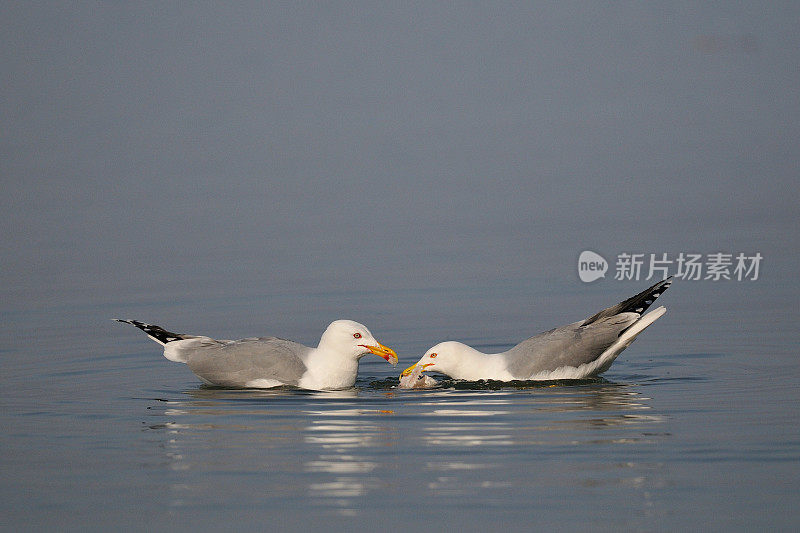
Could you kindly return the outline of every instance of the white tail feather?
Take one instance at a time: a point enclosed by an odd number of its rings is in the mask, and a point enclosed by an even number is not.
[[[666,313],[666,308],[661,306],[646,314],[621,334],[619,338],[608,348],[603,353],[596,361],[599,362],[597,373],[603,372],[609,368],[618,355],[634,341],[637,336],[659,318]]]

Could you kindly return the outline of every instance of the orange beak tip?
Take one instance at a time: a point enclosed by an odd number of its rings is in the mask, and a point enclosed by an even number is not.
[[[396,366],[398,362],[398,357],[395,351],[388,347],[378,343],[378,346],[371,346],[361,345],[366,347],[370,352],[381,357],[394,366]]]

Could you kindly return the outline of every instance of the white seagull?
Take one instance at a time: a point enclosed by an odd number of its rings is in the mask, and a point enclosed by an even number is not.
[[[370,353],[380,356],[392,365],[396,365],[398,359],[395,351],[379,343],[364,325],[348,320],[338,320],[331,323],[322,335],[317,348],[311,348],[293,341],[272,337],[247,338],[239,340],[216,340],[210,337],[171,333],[160,327],[133,320],[113,319],[121,322],[131,324],[145,332],[150,338],[164,346],[164,355],[168,360],[187,364],[194,374],[207,383],[226,387],[249,388],[269,388],[286,385],[315,390],[344,389],[352,387],[356,381],[359,359]]]
[[[487,379],[503,381],[528,380],[579,379],[597,375],[607,370],[619,354],[632,343],[635,337],[666,312],[665,307],[660,307],[643,316],[644,311],[673,283],[671,276],[642,292],[618,304],[603,310],[587,319],[547,331],[523,341],[507,351],[493,354],[483,353],[465,344],[453,341],[443,342],[430,348],[420,360],[402,373],[401,379],[420,371],[430,370],[458,379],[474,381]]]

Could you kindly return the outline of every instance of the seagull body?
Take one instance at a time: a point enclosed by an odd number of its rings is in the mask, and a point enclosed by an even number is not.
[[[473,381],[487,379],[504,381],[521,380],[579,379],[597,375],[607,370],[622,350],[631,344],[636,336],[667,311],[663,306],[643,315],[644,311],[669,287],[672,281],[671,277],[616,305],[610,307],[584,320],[550,330],[525,340],[505,352],[493,354],[483,353],[463,343],[452,341],[440,343],[428,350],[419,361],[404,371],[402,377],[408,376],[421,366],[423,371],[430,370],[444,374],[453,378]]]
[[[219,386],[243,388],[269,388],[286,385],[315,390],[342,389],[352,387],[356,381],[359,359],[370,353],[378,355],[393,365],[397,364],[397,355],[393,350],[379,343],[364,325],[348,320],[338,320],[331,323],[322,335],[318,346],[314,348],[292,341],[274,337],[247,338],[239,340],[217,340],[209,337],[172,333],[158,326],[147,324],[134,320],[114,319],[120,322],[131,324],[145,332],[150,338],[164,346],[164,356],[171,361],[185,363],[204,382]]]

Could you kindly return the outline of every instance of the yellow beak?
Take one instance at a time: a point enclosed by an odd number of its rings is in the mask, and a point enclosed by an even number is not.
[[[401,376],[404,377],[411,374],[414,370],[416,367],[418,363],[416,363],[406,369],[402,372]],[[423,372],[428,368],[426,367],[432,366],[435,364],[433,363],[422,364],[422,370]]]
[[[412,373],[415,368],[416,368],[417,364],[418,363],[415,363],[409,367],[402,372],[400,376],[404,377]]]
[[[383,358],[388,362],[394,366],[398,361],[398,357],[394,350],[388,347],[378,343],[378,346],[364,345],[360,345],[365,348],[371,353],[379,356]]]

